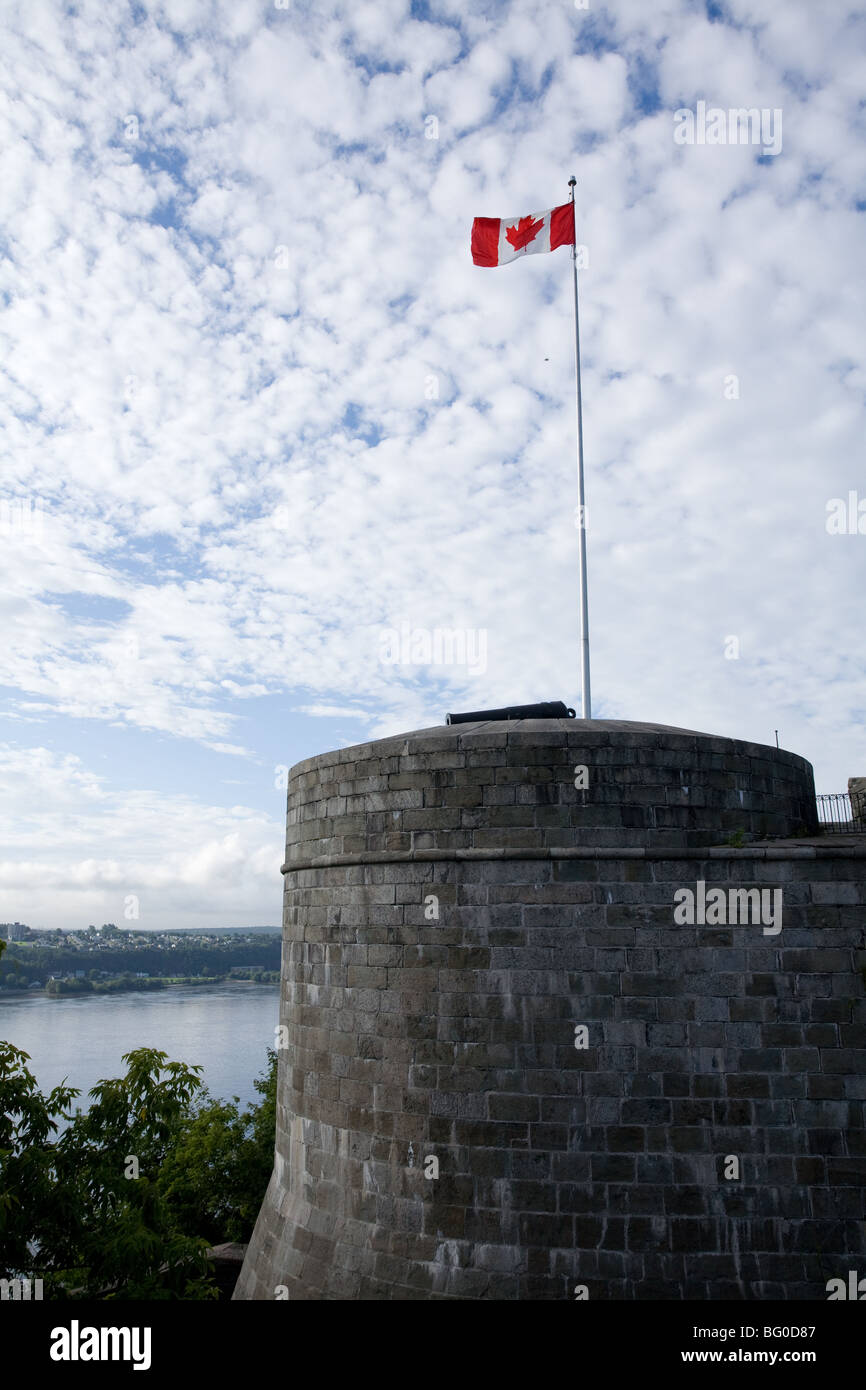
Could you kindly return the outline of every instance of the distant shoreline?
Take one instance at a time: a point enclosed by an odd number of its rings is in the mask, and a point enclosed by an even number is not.
[[[243,986],[260,985],[279,988],[279,980],[267,981],[227,977],[193,978],[181,980],[164,980],[160,977],[152,977],[160,982],[158,986],[141,981],[110,989],[88,989],[59,993],[50,992],[43,986],[37,989],[21,988],[0,990],[0,1008],[5,998],[44,998],[52,1000],[101,997],[112,997],[127,993],[138,993],[163,994],[173,990],[195,988],[202,989],[219,985]],[[101,985],[111,981],[100,981]]]

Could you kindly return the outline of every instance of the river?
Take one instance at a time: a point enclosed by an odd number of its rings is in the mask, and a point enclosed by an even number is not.
[[[30,1054],[29,1066],[44,1093],[65,1079],[83,1093],[76,1104],[85,1109],[87,1093],[97,1081],[124,1074],[122,1054],[146,1045],[168,1053],[168,1060],[203,1066],[202,1079],[216,1099],[238,1096],[242,1104],[260,1100],[252,1082],[267,1066],[266,1048],[274,1046],[279,1007],[279,984],[220,984],[197,987],[177,986],[162,991],[51,997],[38,993],[0,998],[0,1037]]]

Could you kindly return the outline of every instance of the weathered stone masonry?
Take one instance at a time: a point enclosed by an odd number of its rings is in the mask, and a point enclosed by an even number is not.
[[[866,1093],[866,1004],[862,977],[866,842],[718,846],[725,835],[801,835],[815,830],[812,772],[805,760],[779,750],[655,726],[566,720],[445,727],[324,755],[294,767],[289,782],[281,1016],[290,1038],[280,1063],[275,1170],[234,1297],[271,1299],[282,1285],[292,1298],[573,1298],[577,1283],[597,1298],[825,1298],[825,1281],[866,1265],[864,1114]],[[673,892],[700,879],[717,886],[783,888],[782,932],[765,936],[760,925],[675,926]],[[740,1158],[740,1180],[724,1179],[726,1155]],[[574,787],[574,767],[587,766],[588,789]],[[588,1026],[588,1048],[573,1046],[578,1024]],[[439,1178],[424,1177],[427,1157],[438,1158]]]

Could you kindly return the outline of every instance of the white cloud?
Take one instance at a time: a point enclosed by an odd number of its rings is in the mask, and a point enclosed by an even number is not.
[[[516,3],[478,9],[439,4],[422,23],[405,3],[276,8],[171,0],[131,23],[126,12],[85,0],[63,21],[45,2],[9,6],[0,65],[0,174],[4,189],[0,330],[4,497],[42,500],[42,535],[4,534],[0,555],[5,680],[20,729],[55,712],[253,757],[248,721],[269,696],[325,718],[366,710],[372,734],[436,722],[448,710],[536,698],[578,699],[574,426],[570,269],[566,251],[493,272],[472,267],[467,250],[471,218],[564,202],[570,172],[578,176],[578,236],[591,252],[581,288],[595,714],[650,719],[784,743],[815,761],[822,786],[839,788],[864,762],[859,617],[866,538],[827,536],[826,500],[865,485],[862,463],[862,182],[865,162],[855,13],[730,0],[731,23],[711,22],[684,0],[628,0],[597,13]],[[699,98],[718,105],[783,107],[783,152],[759,165],[753,148],[675,146],[673,110]],[[486,629],[487,673],[381,666],[378,632],[404,617],[415,626]],[[80,862],[125,864],[93,831]],[[742,635],[740,662],[723,659],[728,633]]]
[[[136,921],[144,930],[160,926],[242,925],[254,921],[279,923],[281,896],[280,864],[284,831],[281,823],[250,807],[211,807],[194,797],[146,791],[119,792],[72,754],[58,755],[45,748],[23,749],[8,745],[1,748],[0,813],[7,828],[0,866],[0,920],[23,919],[32,925],[79,927],[90,921]]]

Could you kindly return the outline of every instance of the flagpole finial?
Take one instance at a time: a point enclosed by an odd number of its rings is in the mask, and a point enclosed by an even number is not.
[[[576,186],[577,180],[573,174],[568,181],[568,186],[572,188]]]

